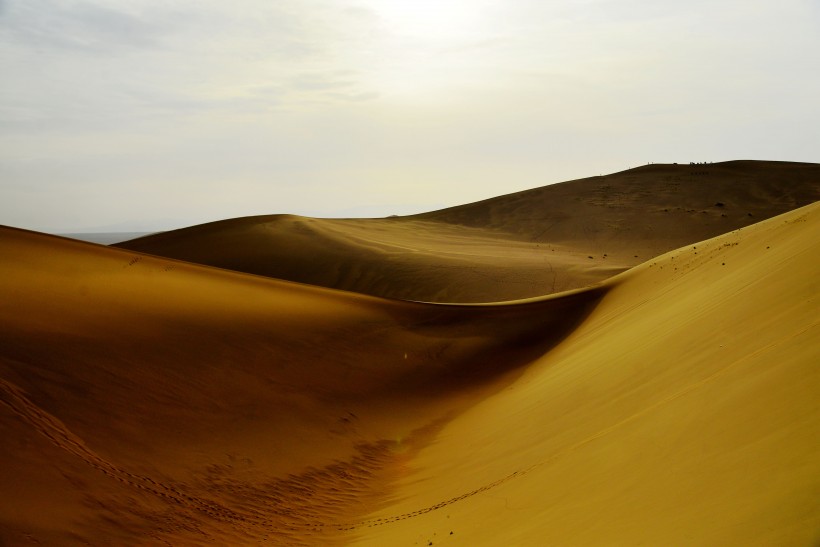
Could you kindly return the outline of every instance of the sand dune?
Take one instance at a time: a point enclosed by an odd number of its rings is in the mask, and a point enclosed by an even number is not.
[[[218,270],[6,228],[0,238],[4,289],[0,305],[0,409],[5,436],[14,443],[3,458],[3,491],[17,493],[0,499],[1,528],[11,543],[29,535],[55,542],[99,538],[130,543],[140,538],[223,544],[270,538],[280,540],[323,536],[322,525],[347,520],[369,500],[384,497],[389,468],[421,438],[488,389],[489,380],[508,382],[519,366],[547,350],[585,317],[601,293],[596,289],[514,305],[461,307],[389,301]]]
[[[466,305],[398,301],[290,282],[9,228],[0,228],[0,411],[0,544],[97,545],[814,545],[820,538],[820,392],[817,300],[820,247],[820,204],[816,203],[711,239],[689,243],[609,279],[576,290],[522,301]],[[350,222],[281,217],[193,227],[183,239],[203,243],[236,239],[240,261],[257,242],[267,254],[271,238],[289,246],[282,255],[327,246],[327,253],[354,247],[373,250],[373,263],[388,262],[398,246],[422,256],[419,267],[434,260],[505,262],[509,272],[526,272],[501,253],[504,232],[525,263],[528,229],[525,202],[513,196],[492,207],[494,221],[465,227],[465,211],[435,212],[432,218]],[[475,276],[470,294],[496,294],[501,284]],[[443,298],[455,291],[422,277],[418,285]],[[415,280],[405,262],[394,281],[398,286]],[[606,275],[587,263],[587,281]],[[392,221],[408,230],[377,231]],[[368,286],[390,285],[374,275]],[[502,226],[504,214],[522,221]],[[783,208],[797,198],[784,191]]]
[[[281,215],[232,219],[149,236],[117,245],[122,248],[245,272],[391,298],[443,302],[483,302],[527,298],[583,287],[621,272],[659,254],[727,232],[820,200],[820,164],[737,161],[706,165],[650,165],[614,174],[567,182],[422,215],[384,219],[328,220]]]
[[[607,294],[586,321],[555,349],[533,363],[515,383],[489,397],[448,423],[437,435],[436,442],[421,450],[398,481],[391,505],[371,514],[348,536],[353,545],[587,545],[815,545],[820,538],[820,367],[817,258],[820,254],[820,205],[816,204],[769,221],[662,256],[609,282]]]
[[[557,243],[545,245],[512,239],[506,234],[490,230],[408,218],[332,220],[282,215],[227,220],[159,234],[119,244],[121,248],[275,278],[390,298],[436,302],[482,302],[526,298],[584,286],[622,271],[626,266],[616,262],[590,259],[585,251]]]

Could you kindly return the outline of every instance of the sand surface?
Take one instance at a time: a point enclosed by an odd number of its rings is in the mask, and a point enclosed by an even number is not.
[[[446,425],[432,444],[421,450],[398,483],[390,505],[371,514],[349,537],[354,545],[512,545],[816,545],[820,537],[820,317],[818,313],[820,237],[820,206],[816,205],[659,257],[607,283],[607,294],[586,321],[552,351],[533,362],[513,384],[481,401]]]
[[[705,165],[650,165],[610,175],[571,181],[421,215],[380,219],[314,219],[283,214],[226,220],[157,234],[118,244],[121,248],[255,274],[385,297],[433,302],[489,302],[535,297],[582,287],[610,277],[668,251],[734,230],[820,200],[820,164],[735,161]]]
[[[820,539],[820,313],[820,204],[816,203],[711,238],[693,240],[636,265],[610,269],[579,261],[576,290],[516,301],[468,305],[409,302],[291,282],[9,228],[0,228],[0,497],[0,545],[815,545]],[[373,252],[373,262],[388,263],[397,246],[421,256],[418,268],[438,259],[495,265],[528,279],[529,246],[535,245],[525,213],[527,199],[501,200],[490,224],[457,208],[423,217],[374,221],[323,221],[286,216],[241,224],[250,234],[266,229],[295,252],[346,241]],[[417,283],[438,296],[497,294],[506,284],[465,276],[465,292],[439,286],[400,261],[396,286]],[[812,189],[806,181],[784,186],[782,201],[792,203],[794,188]],[[213,224],[189,229],[213,237]],[[579,252],[564,238],[566,258]],[[372,286],[390,285],[374,273]],[[241,239],[229,221],[224,232]]]

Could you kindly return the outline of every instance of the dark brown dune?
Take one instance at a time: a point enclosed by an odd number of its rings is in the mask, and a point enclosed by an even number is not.
[[[278,215],[226,220],[144,237],[116,245],[121,248],[265,276],[391,298],[437,302],[481,302],[527,298],[582,287],[611,276],[665,252],[758,222],[820,199],[820,164],[779,162],[735,161],[708,165],[650,165],[602,177],[595,177],[556,184],[448,209],[407,217],[337,220]]]

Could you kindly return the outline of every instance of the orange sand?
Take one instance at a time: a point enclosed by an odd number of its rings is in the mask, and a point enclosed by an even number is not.
[[[625,268],[602,268],[603,258],[569,276],[586,288],[522,301],[477,305],[448,305],[398,301],[288,282],[8,228],[0,228],[0,464],[0,545],[101,545],[542,545],[813,545],[820,540],[820,388],[818,330],[820,204],[815,204],[703,241],[694,241],[603,281],[594,281]],[[251,234],[273,224],[277,242],[301,232],[292,249],[344,240],[372,251],[372,262],[391,263],[398,246],[420,256],[418,265],[447,260],[500,265],[528,280],[527,238],[498,234],[530,231],[523,198],[512,213],[503,208],[519,198],[510,196],[497,205],[493,223],[466,227],[464,217],[342,222],[288,217],[242,224]],[[504,293],[504,282],[465,280],[465,295]],[[444,297],[458,290],[421,276],[418,289]],[[399,259],[397,286],[413,283],[412,269]],[[647,249],[679,236],[659,232]],[[218,224],[192,228],[219,238]],[[708,231],[683,226],[680,237]],[[229,222],[226,238],[242,238]],[[373,287],[390,284],[374,274]],[[576,252],[566,238],[566,258]]]

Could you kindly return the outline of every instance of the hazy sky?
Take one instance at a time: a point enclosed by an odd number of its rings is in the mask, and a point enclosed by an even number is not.
[[[46,231],[152,230],[254,214],[289,213],[317,216],[381,216],[430,210],[569,179],[617,171],[647,163],[764,159],[820,162],[820,0],[232,0],[0,0],[0,224]]]

